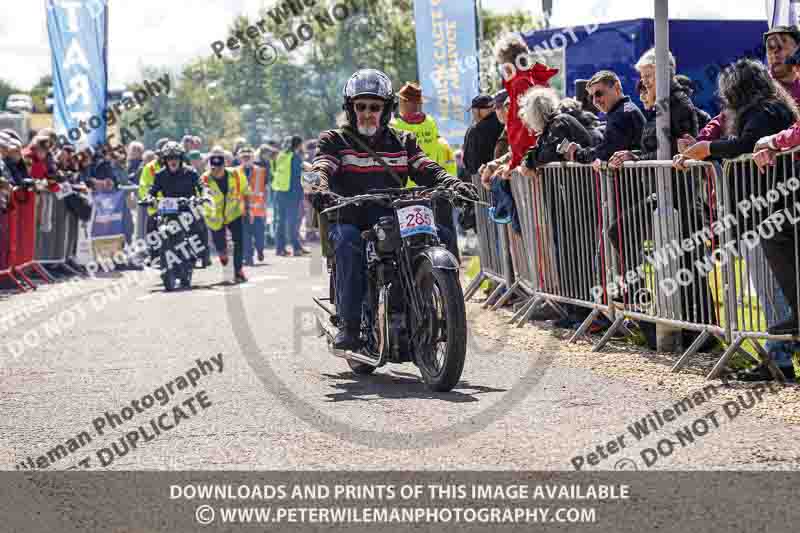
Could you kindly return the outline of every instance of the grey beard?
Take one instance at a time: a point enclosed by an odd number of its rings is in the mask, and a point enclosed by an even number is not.
[[[377,132],[378,128],[377,126],[367,127],[358,126],[357,129],[359,133],[360,134],[365,136],[370,137],[374,136]]]

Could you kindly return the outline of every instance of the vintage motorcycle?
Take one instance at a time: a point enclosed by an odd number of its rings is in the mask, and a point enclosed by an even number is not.
[[[335,223],[335,211],[348,206],[374,204],[393,210],[394,215],[381,217],[375,225],[361,234],[366,250],[367,292],[362,307],[361,332],[362,348],[356,352],[332,349],[333,340],[342,324],[336,313],[336,297],[335,293],[336,265],[333,257],[328,258],[329,294],[327,298],[314,298],[315,303],[325,312],[316,316],[320,334],[327,337],[328,345],[334,355],[345,358],[355,374],[368,374],[388,363],[413,363],[417,365],[427,386],[434,391],[450,391],[460,379],[465,362],[467,326],[463,294],[459,279],[459,265],[457,260],[440,242],[434,222],[434,206],[437,199],[442,198],[458,203],[470,201],[449,189],[438,186],[374,190],[364,195],[336,198],[334,205],[323,210],[320,215],[329,217],[330,223]]]
[[[155,199],[151,197],[146,197],[137,204],[149,207],[157,204],[156,225],[161,241],[159,252],[159,265],[162,271],[161,276],[165,290],[169,292],[175,290],[179,281],[183,289],[191,289],[194,266],[199,256],[189,240],[193,234],[194,220],[198,218],[197,208],[211,201],[205,197],[171,197]],[[190,227],[187,232],[186,226]]]

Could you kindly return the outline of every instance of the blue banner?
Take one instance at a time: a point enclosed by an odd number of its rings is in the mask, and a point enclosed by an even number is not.
[[[125,234],[124,214],[127,209],[126,200],[126,194],[123,190],[113,192],[99,192],[94,194],[92,198],[94,206],[94,216],[92,227],[91,235],[93,239],[120,236]]]
[[[467,128],[471,122],[471,114],[467,109],[479,91],[475,7],[474,2],[465,0],[415,0],[414,9],[416,32],[418,70],[424,99],[423,110],[437,121],[439,133],[452,145],[461,145]]]
[[[101,144],[106,138],[105,110],[107,102],[107,39],[108,13],[107,0],[45,0],[49,40],[52,56],[52,67],[54,98],[54,124],[61,141],[83,146]]]

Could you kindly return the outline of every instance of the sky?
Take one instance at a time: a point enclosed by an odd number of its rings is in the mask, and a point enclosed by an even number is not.
[[[175,70],[190,59],[211,53],[210,43],[225,36],[228,23],[238,14],[243,13],[255,17],[263,5],[273,6],[277,0],[107,0],[109,5],[109,72],[110,88],[122,88],[124,83],[140,83],[141,69],[144,64],[166,66]],[[42,76],[50,73],[51,63],[46,24],[45,0],[0,0],[0,78],[11,82],[23,90],[29,90]],[[653,0],[553,0],[552,27],[572,26],[653,16]],[[764,3],[748,0],[670,0],[670,16],[674,18],[718,19],[765,19]],[[513,9],[525,9],[538,16],[541,4],[540,0],[481,0],[484,8],[505,13]]]

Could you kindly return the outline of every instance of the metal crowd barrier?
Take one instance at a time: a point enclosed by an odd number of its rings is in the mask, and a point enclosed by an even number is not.
[[[477,204],[475,209],[476,225],[479,247],[480,271],[464,292],[465,301],[469,300],[479,288],[482,282],[488,279],[499,284],[484,303],[482,307],[495,306],[501,297],[500,306],[519,288],[515,284],[515,276],[511,259],[508,235],[504,229],[489,218],[488,209],[485,205],[491,204],[491,193],[485,190],[481,184],[480,175],[476,174],[471,177],[479,192],[480,199],[484,206]]]
[[[69,184],[60,184],[61,189],[58,193],[47,191],[40,192],[37,198],[37,220],[35,244],[35,260],[46,269],[56,267],[63,269],[74,275],[81,274],[69,265],[68,261],[75,252],[75,247],[77,243],[77,217],[67,208],[65,198],[69,194],[73,194]]]
[[[716,193],[720,186],[720,178],[712,163],[690,162],[686,171],[674,170],[671,160],[625,163],[620,170],[608,169],[611,185],[609,189],[611,212],[608,239],[611,244],[609,262],[615,267],[611,290],[616,319],[611,330],[615,329],[627,318],[700,332],[698,336],[675,365],[673,371],[680,369],[711,335],[725,342],[730,339],[729,330],[725,328],[723,286],[726,264],[718,253],[723,225],[731,220],[721,216]]]
[[[526,247],[530,250],[531,272],[537,276],[530,280],[535,289],[535,297],[522,316],[518,326],[524,325],[535,310],[536,303],[541,300],[564,315],[563,304],[586,308],[591,310],[571,339],[571,343],[584,334],[599,313],[608,314],[609,310],[605,293],[593,298],[592,287],[605,286],[606,277],[605,246],[602,229],[606,225],[603,216],[605,209],[603,201],[605,186],[604,176],[594,172],[590,166],[574,163],[553,163],[540,168],[537,177],[527,180],[521,177],[522,189],[518,202],[526,214],[526,220],[523,225]]]
[[[14,213],[10,218],[9,230],[10,234],[10,262],[14,276],[22,280],[34,290],[37,286],[28,275],[29,272],[38,275],[46,284],[54,280],[38,262],[35,257],[36,245],[36,230],[39,221],[37,216],[38,192],[16,189],[12,195],[12,209]]]
[[[797,303],[798,251],[797,246],[800,205],[797,192],[800,187],[800,170],[797,159],[800,148],[777,154],[776,163],[759,172],[751,154],[724,162],[720,200],[722,212],[735,223],[726,227],[725,240],[728,249],[727,260],[728,279],[726,295],[726,317],[731,328],[730,345],[708,376],[713,379],[721,373],[729,359],[737,352],[753,357],[757,354],[777,379],[783,380],[784,376],[770,358],[762,345],[765,340],[797,340],[799,336],[788,334],[769,334],[768,328],[793,318],[795,329],[798,325]],[[783,273],[785,287],[781,286],[775,274],[776,270]],[[745,351],[747,341],[756,354]]]

